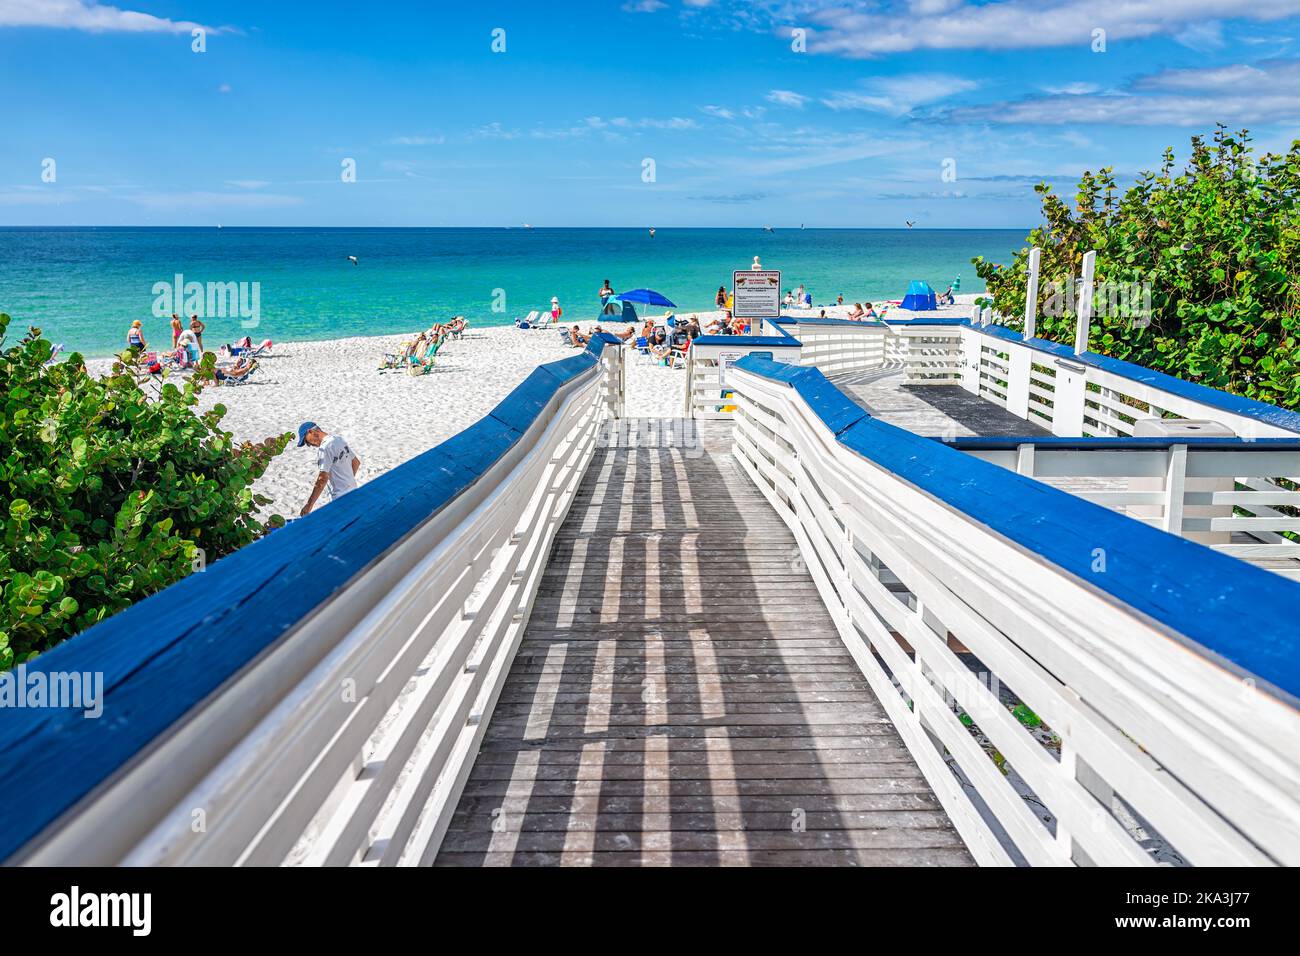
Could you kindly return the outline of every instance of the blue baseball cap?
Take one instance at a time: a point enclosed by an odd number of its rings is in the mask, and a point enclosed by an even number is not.
[[[308,421],[303,423],[298,430],[298,441],[297,446],[302,447],[305,443],[308,432],[317,427],[315,422]]]

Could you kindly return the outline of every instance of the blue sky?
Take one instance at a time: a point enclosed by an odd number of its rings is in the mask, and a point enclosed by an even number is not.
[[[1250,127],[1263,149],[1286,150],[1300,131],[1300,0],[982,0],[904,0],[756,3],[692,0],[537,3],[303,3],[128,0],[117,7],[86,0],[0,0],[0,225],[436,225],[819,226],[1024,227],[1038,220],[1032,184],[1041,178],[1070,191],[1081,171],[1111,164],[1124,179],[1156,164],[1166,144],[1186,155],[1188,138],[1220,122]],[[206,29],[206,51],[192,50],[194,28]],[[341,181],[347,159],[356,161],[356,182]],[[504,30],[505,52],[491,49],[496,29]]]

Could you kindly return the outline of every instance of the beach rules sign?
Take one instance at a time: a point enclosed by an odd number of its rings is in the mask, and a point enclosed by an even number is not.
[[[733,272],[733,316],[754,320],[779,318],[781,303],[780,293],[782,273],[778,270],[737,270]],[[751,334],[761,334],[762,323],[750,321]]]

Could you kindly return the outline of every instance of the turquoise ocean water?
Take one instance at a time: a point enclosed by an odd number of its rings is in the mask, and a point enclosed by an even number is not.
[[[170,341],[168,317],[154,317],[155,285],[183,274],[185,283],[245,283],[245,303],[251,306],[252,283],[258,283],[258,326],[245,330],[239,317],[205,316],[208,348],[251,333],[256,339],[297,340],[406,332],[455,314],[464,314],[477,326],[503,325],[558,296],[569,320],[595,318],[599,285],[608,277],[617,291],[645,286],[663,292],[683,310],[712,308],[716,290],[759,255],[765,268],[782,269],[784,286],[807,285],[819,305],[842,293],[848,302],[902,297],[909,279],[925,279],[940,291],[958,275],[963,293],[984,291],[969,261],[975,254],[1007,262],[1028,230],[937,230],[659,229],[652,239],[644,229],[136,228],[0,228],[0,311],[11,314],[10,342],[29,325],[41,326],[47,338],[93,357],[120,350],[130,321],[141,318],[150,344]]]

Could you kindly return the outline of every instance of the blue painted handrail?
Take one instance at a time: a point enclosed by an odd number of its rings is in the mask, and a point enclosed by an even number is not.
[[[538,367],[483,419],[432,449],[365,484],[339,500],[235,552],[47,652],[26,666],[28,671],[103,673],[103,716],[86,720],[81,710],[0,708],[0,763],[5,775],[0,791],[0,860],[6,859],[262,653],[278,643],[333,596],[395,548],[416,529],[476,482],[517,443],[561,388],[596,369],[605,344],[619,340],[603,334],[577,355]]]
[[[793,388],[843,445],[1021,547],[1038,554],[1067,573],[1105,593],[1199,647],[1202,653],[1268,683],[1294,706],[1300,706],[1300,583],[1294,582],[975,457],[942,443],[875,419],[812,368],[803,368],[750,356],[742,359],[734,367]],[[1105,553],[1105,571],[1095,570],[1098,548]]]

